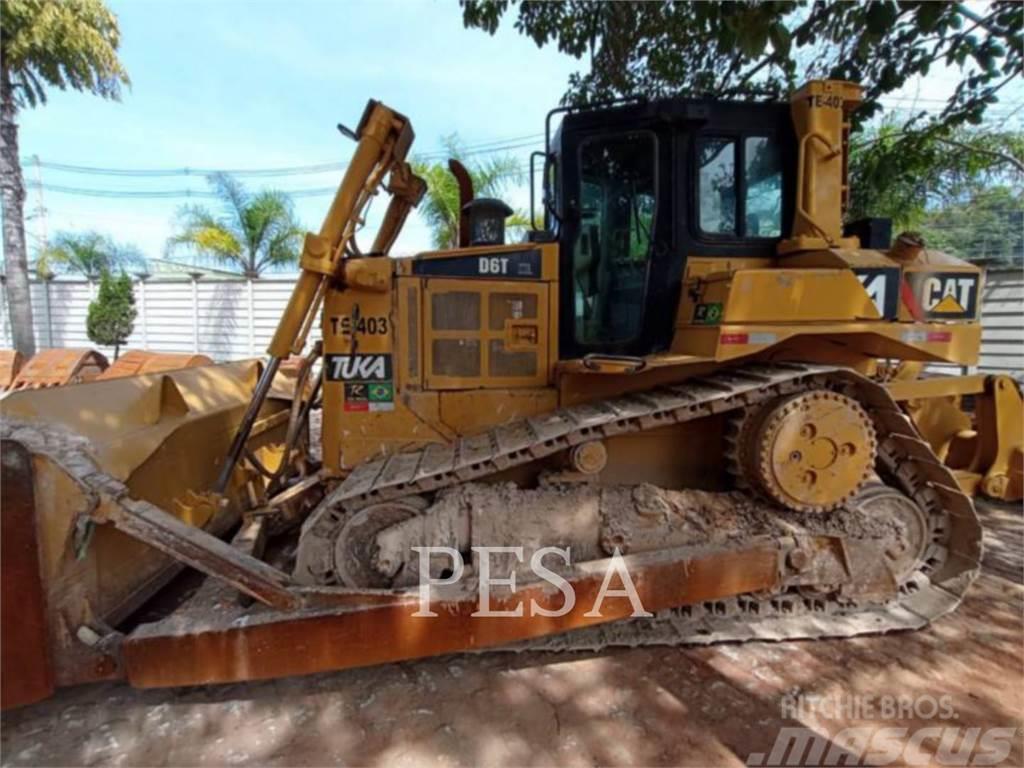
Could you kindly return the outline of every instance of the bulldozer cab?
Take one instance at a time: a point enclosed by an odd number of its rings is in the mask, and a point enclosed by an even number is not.
[[[545,180],[546,222],[560,241],[560,358],[571,359],[595,353],[641,356],[669,347],[687,261],[690,256],[771,257],[792,224],[797,146],[789,104],[751,104],[704,100],[666,99],[567,112],[549,147],[549,171]]]

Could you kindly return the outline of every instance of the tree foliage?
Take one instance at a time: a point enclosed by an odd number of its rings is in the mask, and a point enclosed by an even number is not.
[[[565,100],[578,103],[633,94],[653,96],[708,94],[719,98],[758,95],[781,99],[804,79],[821,78],[855,81],[865,87],[865,103],[855,119],[864,121],[882,110],[878,100],[940,64],[960,67],[962,78],[938,120],[946,126],[980,122],[985,109],[997,100],[997,93],[1022,72],[1024,37],[1019,3],[1014,0],[995,0],[977,14],[962,3],[876,1],[857,3],[835,0],[675,2],[671,0],[608,3],[576,0],[560,3],[500,0],[462,0],[464,25],[494,32],[505,14],[516,5],[515,28],[541,46],[552,43],[577,58],[589,56],[589,71],[572,75]]]
[[[458,240],[459,218],[459,194],[457,182],[445,163],[416,160],[412,163],[414,173],[424,179],[427,185],[426,196],[418,209],[427,222],[432,232],[434,246],[440,249],[456,247]],[[521,183],[523,174],[517,160],[511,156],[496,157],[483,162],[474,162],[468,159],[459,139],[454,134],[441,139],[449,157],[458,160],[464,164],[473,182],[475,197],[498,197],[508,184]],[[523,229],[529,226],[529,220],[525,213],[517,211],[505,224],[512,229]]]
[[[947,252],[965,259],[995,264],[1014,265],[1018,268],[1024,267],[1024,188],[1019,184],[1014,186],[975,187],[958,199],[926,212],[918,228],[928,247]]]
[[[109,237],[96,232],[85,232],[81,233],[59,232],[50,244],[40,252],[36,264],[36,271],[42,278],[60,272],[73,272],[88,276],[100,275],[105,272],[144,266],[144,260],[136,246],[118,244]]]
[[[2,200],[4,260],[14,345],[27,358],[35,351],[23,214],[25,192],[19,154],[17,115],[20,108],[46,102],[46,88],[71,89],[90,92],[105,98],[119,98],[121,85],[129,85],[128,76],[117,57],[120,35],[116,17],[98,0],[4,0],[0,5],[0,196]]]
[[[850,170],[852,180],[849,220],[873,215],[892,218],[895,230],[918,230],[929,246],[966,259],[1021,263],[1024,226],[1024,131],[985,131],[961,128],[948,133],[924,132],[908,136],[897,122],[888,119],[867,131],[852,144]]]
[[[978,132],[987,108],[998,101],[1000,92],[1024,71],[1024,14],[1018,0],[997,0],[978,7],[956,2],[921,2],[820,0],[673,2],[596,2],[581,0],[553,3],[530,0],[462,0],[464,25],[494,33],[505,16],[514,16],[514,27],[540,46],[556,45],[560,51],[587,61],[588,67],[570,77],[563,102],[581,104],[622,96],[705,96],[722,99],[785,99],[792,90],[811,78],[857,81],[864,89],[864,102],[853,116],[855,127],[867,132],[855,137],[850,167],[852,196],[848,217],[890,216],[898,228],[922,229],[937,243],[969,258],[993,253],[992,239],[971,227],[969,205],[991,206],[976,221],[1008,236],[1020,207],[1020,196],[1011,194],[1024,181],[1024,142],[1020,133]],[[907,113],[900,122],[890,116],[879,124],[883,97],[944,66],[959,74],[955,89],[940,109]]]
[[[908,132],[897,121],[889,119],[867,130],[852,143],[850,163],[851,195],[848,217],[854,219],[872,215],[892,218],[896,227],[918,228],[928,211],[958,203],[988,187],[1004,184],[1024,184],[1024,133],[1017,131],[984,131],[962,128],[947,132],[928,131]]]
[[[19,106],[33,106],[46,101],[46,86],[90,92],[106,98],[119,98],[121,86],[130,82],[127,74],[117,57],[120,35],[116,16],[99,0],[5,0],[0,6],[1,44],[3,70],[9,74],[13,94]]]
[[[131,278],[123,272],[116,278],[109,271],[105,271],[102,275],[97,298],[89,304],[86,327],[89,339],[100,346],[114,346],[114,358],[118,357],[120,346],[127,342],[133,330],[136,314],[134,293]]]
[[[291,200],[285,192],[266,190],[250,195],[239,182],[225,174],[216,174],[208,180],[223,204],[219,216],[204,206],[193,205],[183,207],[178,214],[179,231],[168,240],[168,251],[185,246],[202,256],[238,269],[247,277],[258,277],[265,269],[297,263],[303,232],[295,216]]]

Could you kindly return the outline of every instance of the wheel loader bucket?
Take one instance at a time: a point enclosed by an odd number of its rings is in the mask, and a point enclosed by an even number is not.
[[[181,563],[107,525],[96,526],[90,516],[97,508],[97,481],[106,492],[150,503],[187,524],[223,536],[238,521],[243,500],[261,478],[253,471],[239,467],[223,497],[208,495],[258,379],[260,364],[254,360],[97,381],[72,386],[10,392],[0,404],[0,436],[3,442],[2,532],[3,634],[3,704],[4,708],[45,697],[52,687],[112,677],[118,674],[116,655],[100,641],[183,568]],[[289,402],[268,398],[246,447],[265,466],[272,466],[287,426]]]
[[[197,366],[212,365],[214,361],[205,355],[195,354],[166,353],[137,350],[128,350],[122,354],[104,371],[95,378],[99,380],[106,380],[130,376],[162,372]]]
[[[108,362],[105,356],[93,349],[46,349],[37,353],[23,366],[11,385],[10,390],[39,389],[64,386],[70,384],[91,381],[108,368]]]
[[[23,366],[23,358],[19,351],[6,349],[0,351],[0,393],[10,389],[15,379]]]

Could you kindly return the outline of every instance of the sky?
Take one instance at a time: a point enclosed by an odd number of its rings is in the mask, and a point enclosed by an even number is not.
[[[377,99],[411,118],[416,135],[413,154],[438,153],[443,136],[457,132],[465,146],[536,143],[504,151],[525,161],[531,149],[541,148],[545,113],[559,102],[576,61],[552,48],[541,50],[506,24],[494,39],[480,30],[463,30],[460,7],[455,1],[391,0],[328,2],[165,2],[135,0],[108,3],[119,19],[122,35],[120,57],[133,82],[118,103],[75,92],[52,91],[45,107],[25,110],[20,114],[20,140],[26,183],[65,187],[112,190],[208,190],[202,175],[146,178],[70,173],[34,166],[33,155],[43,162],[116,169],[263,169],[346,162],[355,145],[337,132],[336,123],[355,126],[369,97]],[[189,199],[98,198],[43,190],[44,219],[38,215],[39,189],[29,185],[25,207],[30,245],[44,232],[94,229],[138,246],[146,256],[161,257],[178,208]],[[273,187],[286,190],[335,189],[343,172],[337,169],[322,173],[272,178],[242,178],[249,188]],[[326,194],[294,200],[303,226],[317,231],[332,197]],[[394,252],[410,253],[430,247],[429,229],[417,216],[409,221]],[[507,193],[513,205],[525,205],[526,188]],[[383,212],[382,200],[371,213]]]
[[[368,98],[375,98],[411,118],[417,137],[412,154],[437,154],[444,136],[457,133],[467,148],[498,152],[521,158],[524,170],[530,150],[541,149],[544,117],[563,95],[569,75],[587,64],[559,53],[554,45],[541,49],[515,31],[508,17],[495,36],[464,28],[456,0],[344,0],[340,2],[269,2],[122,0],[108,3],[119,18],[122,36],[120,56],[133,82],[119,103],[73,92],[51,91],[47,105],[20,113],[20,142],[27,184],[26,225],[30,247],[60,231],[96,230],[137,247],[148,257],[164,258],[167,238],[173,232],[176,211],[191,200],[183,195],[155,199],[94,196],[57,191],[53,187],[93,190],[180,192],[209,190],[202,174],[151,176],[73,173],[35,165],[34,161],[119,170],[160,169],[270,169],[346,162],[355,146],[336,131],[338,121],[354,127]],[[939,109],[956,82],[956,73],[935,69],[929,77],[912,83],[883,102],[890,110]],[[313,174],[240,178],[252,190],[269,187],[291,191],[334,190],[343,171],[334,169]],[[317,231],[333,193],[321,192],[295,198],[296,211],[304,227]],[[413,214],[393,252],[406,255],[431,247],[427,224]],[[1020,119],[1024,92],[1019,87],[992,111],[992,120]],[[515,207],[527,208],[528,188],[519,185],[502,195]],[[383,200],[370,212],[369,228],[383,211]],[[192,202],[216,207],[215,201],[191,198]]]

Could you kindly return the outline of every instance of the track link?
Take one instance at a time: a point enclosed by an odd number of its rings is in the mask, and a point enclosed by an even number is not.
[[[972,503],[883,386],[848,369],[826,365],[779,363],[732,368],[670,386],[560,409],[548,415],[520,420],[447,445],[437,445],[368,462],[356,468],[315,510],[303,526],[295,577],[305,583],[332,583],[331,535],[342,517],[373,503],[427,493],[486,477],[514,466],[530,463],[587,441],[690,421],[720,413],[739,413],[748,406],[813,388],[827,388],[855,398],[869,412],[878,440],[878,469],[888,482],[915,501],[926,514],[929,528],[928,544],[917,568],[900,583],[898,598],[884,605],[859,604],[849,600],[791,592],[770,596],[747,595],[679,608],[653,617],[600,626],[518,644],[511,649],[574,650],[658,644],[706,644],[729,641],[840,637],[918,628],[956,608],[981,568],[981,529]]]

